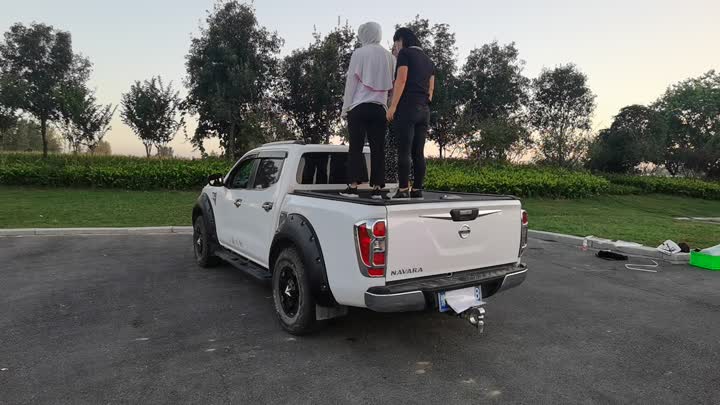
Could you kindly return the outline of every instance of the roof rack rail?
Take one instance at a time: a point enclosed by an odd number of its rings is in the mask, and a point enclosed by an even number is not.
[[[305,141],[301,140],[287,140],[285,141],[277,141],[263,144],[262,146],[277,145],[288,145],[292,144],[297,145],[305,145]]]

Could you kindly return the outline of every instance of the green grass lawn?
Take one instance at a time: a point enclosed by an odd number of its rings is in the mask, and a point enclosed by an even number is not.
[[[523,203],[529,212],[531,228],[582,236],[593,235],[600,237],[638,242],[655,247],[667,238],[679,242],[684,241],[695,247],[705,247],[720,244],[720,226],[707,224],[677,221],[672,218],[686,216],[720,216],[720,201],[714,201],[663,195],[643,195],[639,196],[606,196],[575,200],[525,199]],[[84,189],[0,187],[0,228],[69,227],[138,226],[190,225],[190,212],[199,192],[154,191],[150,192],[98,189]]]
[[[677,242],[687,242],[692,247],[707,247],[720,244],[720,225],[674,220],[675,217],[720,217],[720,201],[715,201],[664,195],[631,195],[629,196],[606,196],[575,200],[526,199],[524,203],[529,213],[531,229],[542,230],[584,236],[592,235],[605,238],[637,242],[650,246],[656,246],[669,238]]]
[[[0,228],[80,227],[116,227],[189,225],[191,221],[191,209],[200,192],[154,191],[150,192],[103,189],[88,189],[0,187]]]

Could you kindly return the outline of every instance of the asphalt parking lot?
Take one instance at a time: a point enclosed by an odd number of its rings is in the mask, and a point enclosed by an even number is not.
[[[194,266],[189,235],[163,235],[0,238],[0,403],[469,403],[489,401],[520,403],[720,403],[720,274],[679,266],[663,266],[658,273],[629,271],[619,262],[606,262],[562,245],[533,240],[526,258],[531,270],[525,284],[488,300],[486,334],[480,335],[461,320],[437,313],[379,314],[357,309],[315,335],[295,338],[281,331],[275,320],[268,286],[228,266],[205,270]]]

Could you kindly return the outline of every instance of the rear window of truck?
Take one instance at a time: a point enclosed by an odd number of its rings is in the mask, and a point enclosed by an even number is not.
[[[298,168],[297,179],[298,184],[309,185],[332,184],[344,185],[349,184],[347,173],[348,152],[308,152],[303,154]],[[368,182],[367,159],[362,159],[362,182]]]

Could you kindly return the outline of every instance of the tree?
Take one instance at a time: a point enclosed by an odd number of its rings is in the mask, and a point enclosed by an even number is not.
[[[530,140],[525,124],[524,108],[527,103],[530,80],[522,74],[525,62],[519,58],[519,52],[513,43],[502,45],[495,41],[471,51],[464,65],[460,76],[463,108],[461,120],[463,131],[467,135],[466,146],[468,154],[482,160],[490,160],[503,161],[507,160],[512,150],[526,145]]]
[[[189,53],[186,58],[187,77],[186,82],[189,91],[187,102],[190,111],[198,116],[198,126],[190,142],[204,153],[203,140],[212,137],[218,137],[227,157],[234,160],[244,151],[264,139],[264,128],[270,115],[270,91],[277,77],[277,57],[283,41],[278,35],[259,25],[253,6],[232,1],[218,1],[206,20],[206,26],[200,28],[200,35],[192,39]]]
[[[110,104],[104,106],[93,104],[87,112],[87,119],[85,122],[85,130],[83,138],[83,143],[91,154],[94,154],[96,149],[103,138],[111,128],[110,122],[115,112],[117,107],[114,107]]]
[[[21,117],[16,119],[13,125],[4,129],[0,129],[0,150],[7,151],[20,151],[24,152],[33,151],[43,151],[43,143],[39,123]],[[55,132],[52,128],[48,128],[46,136],[47,136],[48,152],[60,152],[62,149],[62,140]]]
[[[532,81],[532,97],[529,107],[529,120],[532,126],[537,132],[540,138],[539,149],[542,159],[548,163],[561,166],[567,166],[577,163],[582,157],[588,145],[587,138],[583,136],[591,127],[591,117],[595,107],[595,96],[587,85],[587,76],[577,69],[575,65],[569,64],[550,69],[544,69],[538,77]]]
[[[347,25],[338,27],[324,37],[318,31],[313,34],[314,42],[304,49],[296,50],[284,59],[281,68],[278,101],[282,109],[286,113],[294,127],[298,130],[301,138],[310,143],[329,143],[331,137],[342,125],[340,121],[345,80],[355,40],[355,35],[352,29]]]
[[[84,121],[86,117],[86,112],[90,104],[94,103],[94,98],[90,93],[89,89],[83,85],[67,85],[62,87],[60,99],[60,109],[56,123],[56,127],[60,130],[67,143],[69,150],[76,154],[81,152],[84,133]]]
[[[93,152],[94,155],[104,156],[108,156],[112,155],[112,150],[111,146],[109,142],[105,140],[100,140],[97,145]]]
[[[155,146],[159,154],[160,149],[166,147],[184,123],[184,118],[182,114],[182,101],[178,92],[172,88],[172,83],[164,86],[161,77],[154,77],[143,82],[136,81],[131,87],[128,93],[123,94],[121,102],[122,107],[121,114],[122,121],[132,129],[141,140],[145,148],[147,157],[151,156],[153,146]]]
[[[11,128],[15,125],[17,118],[15,115],[15,111],[11,108],[0,104],[0,133],[6,130]]]
[[[414,20],[402,26],[409,28],[415,33],[423,48],[435,65],[435,81],[436,85],[432,103],[432,118],[428,138],[438,144],[440,159],[445,156],[448,148],[461,143],[464,134],[458,130],[457,124],[461,113],[461,89],[457,74],[457,51],[455,35],[450,29],[449,24],[437,24],[431,25],[428,19],[424,19],[417,15]],[[396,25],[397,29],[401,25]]]
[[[57,119],[60,111],[59,91],[62,85],[68,81],[86,81],[90,71],[90,62],[72,52],[71,37],[68,32],[57,30],[45,24],[34,23],[27,27],[19,23],[12,26],[4,36],[4,43],[0,44],[0,77],[13,77],[13,86],[17,95],[13,100],[12,105],[32,115],[40,122],[41,134],[43,141],[43,155],[47,156],[48,146],[47,131],[48,123]]]
[[[59,98],[61,102],[59,112],[58,126],[74,152],[79,153],[83,145],[92,154],[107,132],[111,129],[110,122],[116,110],[111,104],[104,105],[98,104],[94,93],[80,84],[79,85],[65,86]]]
[[[396,30],[402,27],[408,28],[414,33],[423,49],[424,49],[427,53],[433,41],[433,29],[428,19],[422,18],[417,14],[414,19],[405,24],[396,24],[395,27]],[[431,56],[429,52],[427,56]]]
[[[495,41],[471,51],[462,70],[462,84],[465,88],[464,94],[465,113],[475,118],[480,122],[486,119],[503,119],[518,116],[527,101],[527,92],[530,81],[522,75],[525,62],[519,58],[519,52],[513,43],[502,46]]]
[[[720,178],[720,73],[711,70],[701,76],[680,82],[668,88],[664,95],[655,103],[654,108],[661,112],[665,118],[669,129],[668,145],[666,155],[666,167],[671,174],[675,175],[683,171],[699,172],[711,178]]]
[[[615,116],[610,128],[602,130],[590,146],[589,153],[590,158],[589,163],[591,169],[607,172],[618,173],[625,173],[632,172],[640,163],[647,162],[658,164],[663,162],[665,149],[667,142],[667,126],[662,115],[650,108],[640,105],[631,105],[621,109],[619,113]]]
[[[14,89],[10,77],[6,77],[0,76],[0,134],[7,130],[13,128],[17,120],[17,109],[13,104],[17,97],[14,93],[13,95]],[[2,141],[1,137],[0,141]]]
[[[507,118],[501,119],[488,118],[476,123],[460,122],[457,127],[466,133],[465,146],[467,156],[480,161],[491,162],[507,162],[516,154],[522,154],[522,150],[529,142],[529,134],[526,128],[520,123]]]
[[[160,158],[173,158],[174,154],[174,151],[172,147],[168,146],[161,146],[157,148],[157,156]]]

